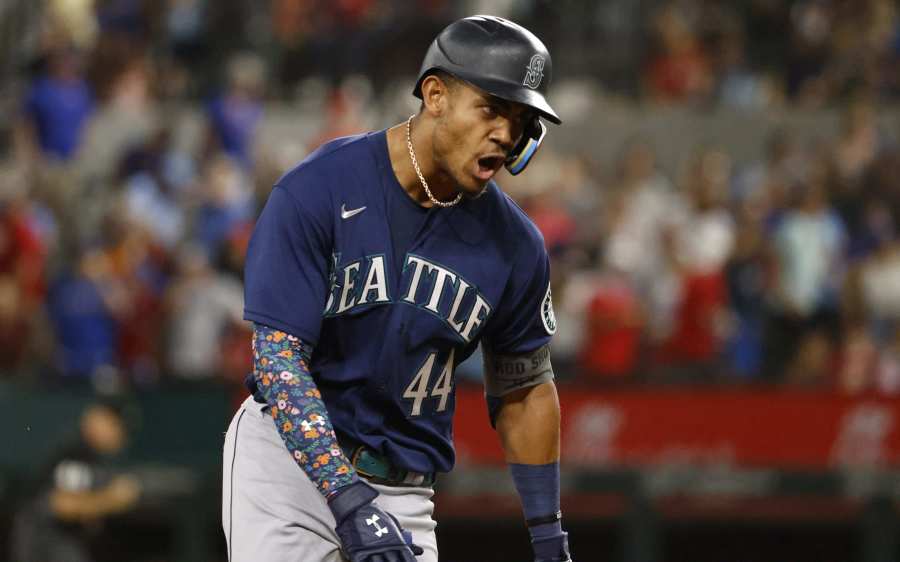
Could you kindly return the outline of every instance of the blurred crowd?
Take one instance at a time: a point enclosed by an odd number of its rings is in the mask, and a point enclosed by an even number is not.
[[[771,132],[761,161],[737,161],[729,146],[702,146],[673,172],[660,166],[653,139],[635,137],[622,145],[614,168],[601,167],[589,152],[562,155],[546,147],[527,174],[499,179],[539,225],[553,258],[555,311],[561,328],[554,341],[554,359],[560,378],[590,383],[762,381],[860,391],[900,392],[900,145],[878,117],[899,95],[900,27],[897,2],[885,0],[752,0],[730,3],[699,0],[576,2],[314,0],[228,1],[50,0],[8,4],[20,12],[12,95],[0,162],[0,377],[50,376],[59,379],[116,379],[141,387],[167,378],[240,380],[250,364],[248,326],[242,320],[242,260],[252,226],[275,178],[325,138],[364,130],[411,106],[410,85],[428,42],[443,25],[461,15],[483,12],[509,16],[547,38],[559,77],[568,72],[633,105],[757,111],[778,107],[823,108],[842,113],[838,134],[809,144],[787,127]],[[262,142],[266,111],[277,103],[308,112],[316,130],[299,144]],[[200,116],[195,134],[185,134],[187,116]]]
[[[664,382],[780,382],[793,385],[895,393],[900,391],[900,248],[896,227],[900,214],[900,146],[880,134],[872,107],[862,104],[847,108],[840,136],[807,145],[786,130],[772,132],[762,161],[738,164],[723,147],[698,147],[674,175],[661,171],[650,139],[634,138],[623,146],[614,170],[603,174],[583,155],[543,157],[545,188],[517,182],[524,206],[544,233],[554,266],[556,315],[561,329],[554,341],[556,357],[583,380],[614,382],[641,380]]]

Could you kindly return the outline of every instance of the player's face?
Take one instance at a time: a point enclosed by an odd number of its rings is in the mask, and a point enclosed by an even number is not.
[[[449,110],[440,118],[434,141],[436,159],[444,170],[450,174],[466,195],[478,195],[486,184],[502,167],[507,156],[522,136],[524,124],[532,111],[525,105],[500,99],[461,82],[450,94]]]

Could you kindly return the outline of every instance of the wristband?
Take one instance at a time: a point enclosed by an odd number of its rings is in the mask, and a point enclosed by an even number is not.
[[[540,465],[510,464],[510,471],[521,500],[524,516],[532,539],[540,539],[562,535],[560,504],[560,491],[559,462]]]
[[[369,504],[378,497],[379,493],[373,488],[361,480],[359,480],[343,487],[328,497],[327,501],[337,523],[339,524],[358,509],[363,506]]]
[[[540,465],[520,464],[510,463],[510,470],[516,489],[520,497],[524,514],[526,520],[545,517],[560,511],[560,474],[558,462]]]
[[[531,518],[526,520],[526,524],[528,527],[532,527],[545,524],[556,523],[557,521],[561,521],[562,516],[561,511],[557,511],[557,512],[549,515]]]

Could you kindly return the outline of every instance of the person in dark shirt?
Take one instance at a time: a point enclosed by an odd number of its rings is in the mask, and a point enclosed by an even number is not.
[[[140,486],[133,477],[119,472],[110,465],[110,459],[124,448],[127,436],[125,424],[117,408],[107,403],[96,403],[87,407],[81,417],[79,438],[56,455],[41,478],[35,496],[25,503],[15,518],[12,540],[12,560],[19,562],[92,562],[91,542],[102,535],[104,521],[110,517],[127,511],[135,505],[140,495]]]

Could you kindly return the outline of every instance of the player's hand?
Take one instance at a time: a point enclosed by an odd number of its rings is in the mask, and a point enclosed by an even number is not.
[[[424,553],[422,548],[412,543],[411,533],[403,530],[395,518],[381,509],[373,500],[378,496],[378,492],[363,481],[358,481],[343,488],[327,501],[337,523],[336,531],[341,541],[342,549],[351,562],[415,562],[415,556]]]
[[[571,557],[569,553],[567,537],[567,533],[563,532],[561,535],[549,537],[532,541],[532,545],[535,556],[535,562],[571,562]]]

